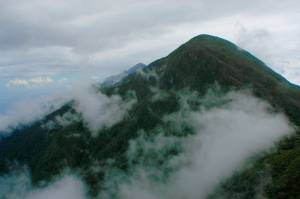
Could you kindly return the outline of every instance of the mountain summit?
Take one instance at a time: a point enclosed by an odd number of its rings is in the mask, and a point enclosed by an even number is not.
[[[261,61],[246,51],[240,48],[234,44],[218,37],[207,35],[200,35],[190,40],[171,53],[167,56],[151,63],[145,70],[156,69],[160,79],[160,87],[164,89],[174,88],[178,89],[188,87],[193,90],[196,90],[202,93],[206,91],[207,87],[217,82],[223,87],[230,88],[242,88],[251,86],[256,95],[265,99],[275,106],[284,107],[286,114],[290,115],[292,119],[299,123],[300,113],[296,111],[300,109],[300,97],[299,88],[291,83],[268,67]],[[132,83],[133,79],[127,83],[132,85],[132,89],[138,85],[138,82]]]
[[[199,35],[181,46],[167,56],[153,62],[147,66],[140,64],[127,71],[125,75],[117,76],[117,85],[115,78],[92,95],[92,100],[86,96],[82,97],[83,102],[70,102],[42,120],[23,128],[15,130],[12,134],[0,141],[0,159],[0,170],[3,175],[14,169],[11,165],[15,162],[28,166],[34,186],[39,186],[41,182],[49,182],[67,168],[78,172],[88,186],[90,195],[94,196],[105,190],[109,190],[110,198],[119,197],[115,191],[118,183],[123,183],[127,186],[118,185],[120,189],[136,185],[131,190],[142,185],[164,186],[168,183],[169,192],[164,194],[186,186],[176,186],[171,183],[184,178],[175,178],[191,172],[188,164],[192,166],[192,173],[187,180],[194,180],[199,183],[199,190],[205,190],[208,182],[216,186],[214,190],[211,186],[210,198],[218,198],[220,193],[225,198],[241,197],[239,198],[254,198],[261,175],[267,173],[273,180],[261,184],[268,198],[295,198],[299,190],[300,177],[297,173],[300,165],[299,156],[299,133],[281,141],[275,150],[268,153],[256,151],[281,133],[281,129],[290,130],[289,123],[296,127],[300,125],[300,89],[275,72],[254,56],[230,42],[215,36]],[[221,152],[233,146],[240,146],[238,149],[224,155],[235,157],[235,153],[246,149],[246,154],[253,152],[262,154],[255,158],[250,155],[244,158],[252,158],[251,166],[248,165],[226,181],[222,178],[220,184],[209,178],[223,169],[209,170],[216,168],[215,164],[206,169],[194,170],[207,161],[201,155],[202,151],[190,152],[196,149],[210,145],[214,140],[218,140],[216,146],[229,142],[228,146],[214,148],[222,154],[210,160],[221,158],[226,166],[235,159],[226,158]],[[196,198],[188,190],[196,186],[194,182],[175,197]],[[213,173],[205,182],[199,181],[196,174],[205,171]],[[248,98],[243,94],[233,94],[246,89],[254,94]],[[240,129],[237,127],[245,123],[253,129]],[[253,136],[266,135],[270,136],[252,140]],[[98,100],[102,101],[97,108],[91,107]],[[285,113],[291,122],[287,121],[279,112]],[[215,151],[203,150],[209,154],[219,154]],[[231,143],[236,138],[232,135],[240,136],[241,139]],[[131,183],[138,179],[148,180]],[[240,143],[240,140],[246,140],[247,144]],[[241,113],[242,121],[236,116]],[[156,187],[156,191],[162,190],[162,187]],[[89,127],[93,120],[92,131]],[[238,107],[233,103],[238,100]],[[199,153],[201,161],[197,162]],[[86,113],[89,109],[93,114]],[[271,128],[275,123],[277,128]],[[208,141],[198,143],[203,139]],[[228,172],[221,177],[231,174]],[[187,161],[186,157],[193,157]],[[112,188],[108,185],[116,185]],[[231,130],[237,134],[232,134]]]

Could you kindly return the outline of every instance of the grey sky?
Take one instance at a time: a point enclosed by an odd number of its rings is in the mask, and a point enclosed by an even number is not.
[[[264,60],[277,71],[283,74],[292,81],[300,83],[300,50],[300,24],[300,2],[296,0],[281,1],[277,0],[255,0],[251,1],[235,0],[224,1],[210,0],[188,0],[182,1],[160,0],[145,1],[133,0],[114,1],[104,0],[42,0],[1,0],[0,5],[0,77],[17,78],[30,78],[43,75],[52,76],[80,72],[96,74],[100,77],[119,72],[136,63],[141,62],[148,63],[167,54],[181,44],[192,37],[202,33],[208,33],[223,37],[237,43]]]

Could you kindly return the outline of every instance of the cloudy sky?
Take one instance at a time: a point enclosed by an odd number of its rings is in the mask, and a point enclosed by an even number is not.
[[[135,0],[125,0],[119,1],[103,0],[0,0],[0,108],[4,109],[17,99],[34,98],[67,87],[68,80],[81,78],[99,80],[108,75],[118,73],[139,62],[147,64],[167,54],[184,42],[197,35],[203,33],[216,35],[232,41],[259,57],[275,70],[296,84],[300,84],[300,1],[296,0],[254,0],[250,1],[238,0],[219,1],[215,0],[188,0],[182,1],[160,0],[145,1]]]

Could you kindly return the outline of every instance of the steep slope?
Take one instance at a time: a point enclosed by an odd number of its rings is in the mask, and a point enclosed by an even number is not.
[[[227,41],[220,38],[207,35],[201,35],[192,39],[178,48],[168,56],[150,64],[147,69],[155,69],[160,77],[160,87],[163,89],[169,89],[174,88],[179,89],[188,87],[192,90],[196,90],[203,94],[209,85],[218,82],[222,87],[233,88],[241,88],[251,86],[257,96],[264,98],[275,106],[282,107],[294,122],[299,123],[300,112],[296,111],[300,109],[300,95],[298,87],[290,83],[281,76],[273,71],[262,62],[247,52],[241,49],[237,46]],[[136,89],[138,79],[124,83],[121,87],[128,89]]]
[[[102,168],[113,167],[127,172],[130,167],[126,154],[131,140],[141,135],[141,130],[151,135],[159,125],[164,129],[173,129],[164,122],[164,117],[181,109],[179,93],[186,92],[197,92],[197,97],[205,95],[208,89],[217,84],[221,87],[222,92],[250,88],[256,96],[270,102],[277,111],[283,111],[295,125],[300,125],[300,89],[270,69],[262,62],[247,52],[227,41],[217,37],[206,35],[199,35],[184,44],[167,56],[152,63],[140,72],[130,75],[114,86],[101,88],[101,90],[109,96],[116,94],[125,99],[136,97],[137,101],[123,120],[108,128],[100,128],[97,137],[92,137],[89,130],[82,120],[73,122],[66,126],[46,130],[41,126],[58,115],[62,115],[66,112],[77,112],[72,108],[72,104],[64,107],[43,120],[38,122],[31,126],[18,130],[11,136],[0,141],[0,153],[1,163],[0,167],[2,174],[8,171],[12,161],[18,161],[28,165],[31,172],[33,181],[37,183],[43,180],[48,180],[57,175],[67,167],[76,170],[80,173],[91,188],[91,192],[95,194],[104,187],[102,183],[107,171],[105,168],[95,173],[90,166],[96,164]],[[299,133],[293,137],[281,143],[278,150],[257,161],[258,165],[237,175],[232,181],[225,182],[218,193],[228,194],[228,198],[247,192],[245,196],[252,198],[255,187],[251,188],[250,184],[255,185],[257,174],[264,170],[265,159],[273,170],[271,174],[275,183],[270,185],[270,198],[276,198],[277,192],[300,179],[299,175],[290,178],[291,173],[299,166]],[[183,136],[194,133],[188,126],[183,126],[177,134]],[[296,195],[296,191],[299,187],[294,185],[285,190],[286,194]],[[277,183],[276,180],[289,176],[283,184]],[[287,159],[278,170],[278,164],[283,158]],[[180,151],[171,149],[170,154],[176,154]],[[196,101],[190,104],[196,107],[200,102]],[[248,174],[252,177],[242,177]],[[72,136],[77,133],[81,136]]]

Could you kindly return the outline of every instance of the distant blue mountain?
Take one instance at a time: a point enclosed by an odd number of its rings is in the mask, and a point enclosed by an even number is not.
[[[129,75],[130,75],[146,67],[148,65],[146,65],[142,63],[139,63],[131,67],[127,70],[119,74],[107,77],[103,82],[102,85],[106,86],[110,86],[115,84],[121,81],[121,80]]]

